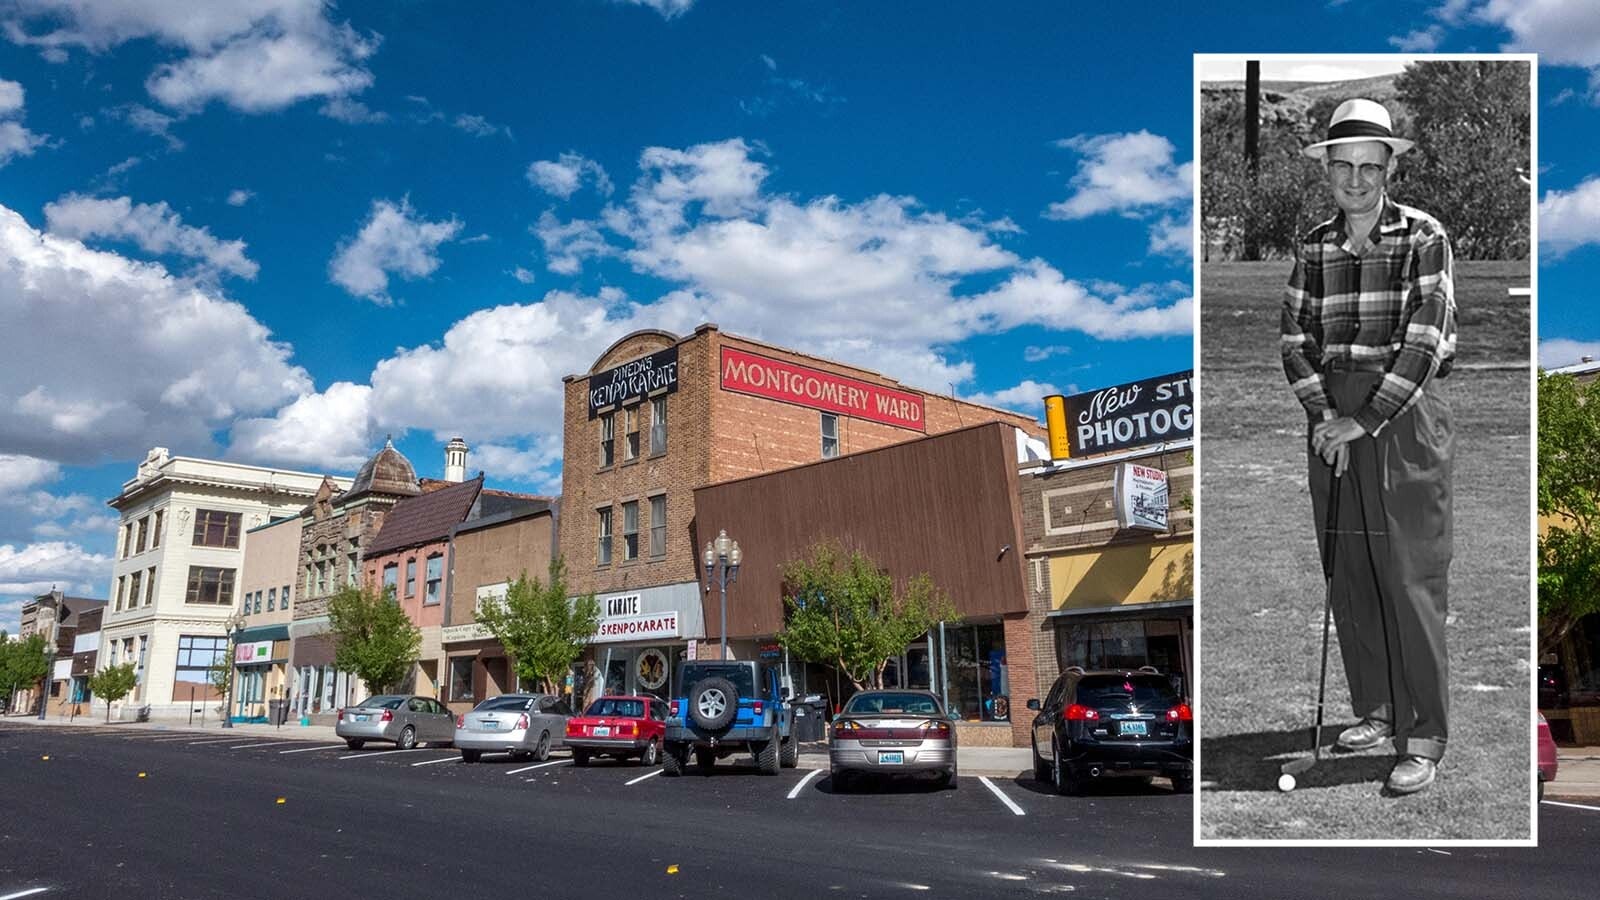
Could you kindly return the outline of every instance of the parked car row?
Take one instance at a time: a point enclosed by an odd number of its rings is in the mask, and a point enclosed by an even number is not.
[[[704,771],[719,759],[746,752],[762,774],[774,775],[799,763],[788,691],[779,686],[776,671],[757,661],[684,661],[676,683],[685,687],[669,702],[653,696],[604,696],[577,716],[562,697],[535,693],[497,695],[456,717],[435,700],[421,696],[380,695],[339,712],[335,731],[354,750],[380,740],[408,750],[424,742],[455,745],[465,763],[477,763],[486,752],[542,761],[556,748],[570,749],[575,767],[600,757],[635,761],[673,778],[684,774],[691,759]],[[1192,711],[1170,681],[1155,670],[1089,670],[1069,666],[1044,698],[1027,703],[1037,713],[1031,730],[1034,776],[1065,794],[1077,794],[1088,781],[1113,776],[1168,776],[1179,793],[1192,787]],[[830,724],[829,761],[834,789],[847,792],[868,778],[930,773],[942,785],[955,786],[958,773],[956,721],[937,694],[923,690],[889,689],[857,692]]]

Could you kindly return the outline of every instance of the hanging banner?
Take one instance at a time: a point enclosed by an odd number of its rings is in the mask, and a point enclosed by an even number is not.
[[[1193,437],[1193,374],[1191,370],[1074,395],[1064,398],[1071,457],[1076,458]]]
[[[593,420],[604,410],[630,404],[652,395],[677,392],[678,346],[674,345],[646,357],[628,362],[590,377],[588,381],[588,417]]]
[[[1114,488],[1118,527],[1164,532],[1168,529],[1169,489],[1167,474],[1162,470],[1136,464],[1128,463],[1117,467]]]

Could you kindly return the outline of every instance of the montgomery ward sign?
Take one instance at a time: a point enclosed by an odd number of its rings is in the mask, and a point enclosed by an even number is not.
[[[1119,527],[1159,531],[1166,531],[1168,526],[1169,498],[1169,484],[1167,474],[1162,470],[1127,462],[1117,468],[1114,485],[1116,501],[1117,522]]]
[[[593,643],[601,643],[679,637],[679,618],[677,610],[657,613],[650,613],[601,618]]]
[[[893,389],[723,346],[721,353],[721,385],[723,389],[918,431],[926,431],[923,397],[919,394]]]
[[[588,417],[593,420],[605,409],[626,405],[657,393],[674,393],[677,389],[678,347],[674,345],[649,356],[628,362],[590,377],[588,381]]]
[[[1065,420],[1072,458],[1193,437],[1192,370],[1064,397]]]

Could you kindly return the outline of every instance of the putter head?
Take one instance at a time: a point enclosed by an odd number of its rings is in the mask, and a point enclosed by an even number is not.
[[[1312,768],[1317,761],[1315,757],[1305,757],[1287,762],[1280,767],[1281,774],[1285,774],[1298,776]]]

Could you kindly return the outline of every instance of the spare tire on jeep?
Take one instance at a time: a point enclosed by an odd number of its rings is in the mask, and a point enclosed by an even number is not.
[[[688,699],[690,716],[696,725],[708,731],[720,731],[731,725],[736,718],[739,696],[737,688],[729,679],[712,676],[699,681],[691,688]]]

